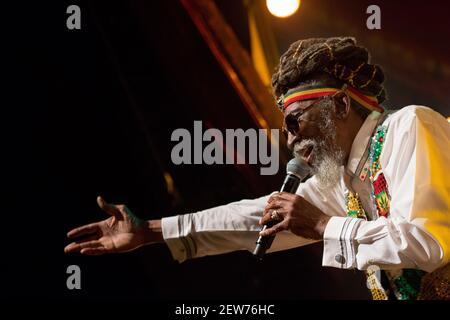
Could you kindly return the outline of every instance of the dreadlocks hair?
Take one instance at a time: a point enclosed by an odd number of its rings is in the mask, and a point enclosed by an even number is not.
[[[290,89],[295,88],[301,85],[318,81],[322,84],[331,85],[343,84],[346,83],[357,89],[367,95],[375,96],[380,104],[386,100],[386,93],[383,86],[384,74],[381,68],[377,65],[369,64],[369,54],[366,48],[357,45],[355,39],[351,37],[335,37],[331,38],[314,38],[296,41],[289,48],[281,57],[279,65],[276,68],[272,78],[272,87],[276,101]],[[364,119],[371,112],[366,109],[361,107],[352,100],[352,106]]]

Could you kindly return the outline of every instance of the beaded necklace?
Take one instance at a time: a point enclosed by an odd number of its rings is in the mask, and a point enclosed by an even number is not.
[[[370,164],[368,172],[362,174],[369,174],[372,187],[372,195],[376,205],[378,216],[388,218],[390,211],[390,196],[387,182],[383,173],[380,162],[380,158],[383,148],[385,137],[388,127],[384,125],[379,125],[371,139],[369,150],[369,160]],[[394,294],[398,300],[416,300],[419,293],[421,283],[421,279],[426,273],[416,269],[402,269],[404,270],[386,271],[386,275]],[[359,195],[349,190],[347,196],[347,216],[367,220],[369,219],[362,205]],[[388,294],[381,286],[375,275],[375,271],[370,269],[366,272],[367,278],[367,282],[374,300],[387,300]]]

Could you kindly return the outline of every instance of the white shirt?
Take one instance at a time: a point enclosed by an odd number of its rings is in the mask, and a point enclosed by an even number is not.
[[[391,197],[390,214],[388,218],[378,218],[374,208],[372,194],[364,190],[358,176],[351,180],[354,191],[359,193],[364,206],[373,221],[347,217],[345,195],[348,190],[344,181],[344,172],[354,173],[363,157],[380,115],[374,112],[365,121],[353,143],[348,162],[343,172],[340,182],[335,188],[325,190],[317,188],[317,180],[313,177],[299,187],[297,193],[328,215],[332,216],[324,232],[323,266],[364,270],[373,264],[383,269],[417,268],[430,272],[449,261],[450,253],[450,169],[450,125],[445,118],[431,109],[420,106],[408,106],[388,116],[384,123],[388,128],[380,161],[388,186]],[[256,199],[240,201],[194,213],[162,218],[162,234],[173,256],[179,263],[187,259],[241,250],[253,251],[261,227],[258,223],[269,196]],[[278,233],[268,253],[309,244],[315,241],[302,238],[288,231]]]

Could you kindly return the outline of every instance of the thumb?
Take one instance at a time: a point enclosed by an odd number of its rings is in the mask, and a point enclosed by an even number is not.
[[[117,218],[121,218],[122,216],[122,215],[120,211],[115,205],[108,203],[100,196],[98,196],[97,199],[97,203],[102,210],[113,216]]]
[[[277,233],[279,232],[287,229],[286,223],[284,221],[276,224],[272,227],[260,232],[260,235],[263,236],[267,237],[269,236],[273,236]]]

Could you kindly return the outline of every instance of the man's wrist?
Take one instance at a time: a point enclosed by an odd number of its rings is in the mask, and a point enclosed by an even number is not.
[[[320,220],[319,227],[319,233],[322,240],[324,237],[325,230],[331,217],[327,215],[324,215],[322,219]]]
[[[147,220],[145,224],[145,233],[144,231],[145,244],[160,243],[164,243],[164,240],[162,232],[161,219],[156,219],[158,220]]]

